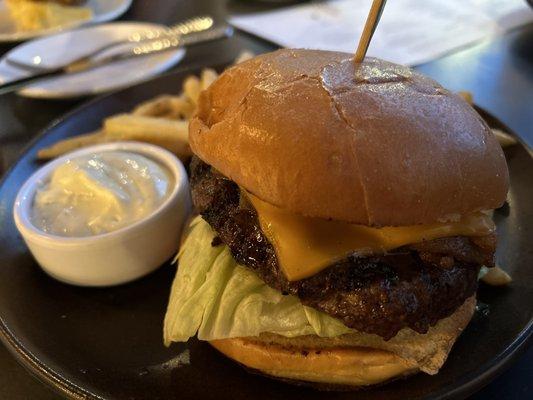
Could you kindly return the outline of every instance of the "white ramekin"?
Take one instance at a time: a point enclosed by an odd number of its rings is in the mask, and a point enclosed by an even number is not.
[[[155,270],[174,255],[178,248],[181,231],[189,213],[191,205],[187,174],[181,162],[171,153],[157,146],[138,142],[119,142],[92,146],[69,153],[47,164],[34,173],[25,183],[20,190],[15,201],[13,212],[16,225],[31,252],[43,270],[51,276],[66,283],[83,286],[109,286],[125,283],[141,277]],[[116,150],[128,151],[143,155],[155,161],[167,169],[173,177],[174,185],[169,196],[158,209],[145,218],[118,230],[103,234],[85,237],[65,237],[45,233],[31,223],[32,206],[36,190],[45,184],[54,170],[66,161],[84,155],[112,151]]]

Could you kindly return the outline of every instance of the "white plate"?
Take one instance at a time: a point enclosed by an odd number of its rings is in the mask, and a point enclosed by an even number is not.
[[[88,21],[74,22],[58,27],[51,29],[21,32],[17,32],[14,24],[5,5],[5,0],[0,0],[0,42],[6,42],[21,41],[62,31],[82,25],[93,24],[111,21],[117,18],[127,11],[132,4],[132,0],[88,0],[86,6],[92,10],[93,14],[93,18]]]
[[[92,51],[107,43],[128,38],[132,33],[148,29],[164,29],[162,25],[132,22],[120,22],[78,29],[34,40],[18,46],[6,54],[0,61],[0,84],[19,78],[31,75],[31,73],[14,67],[6,63],[6,57],[30,65],[36,57],[40,57],[41,61],[40,66],[49,68],[58,67]],[[96,94],[128,86],[147,79],[168,69],[179,62],[185,54],[185,50],[181,49],[117,62],[81,73],[54,78],[40,83],[35,83],[21,90],[19,94],[27,97],[40,98],[70,98]],[[124,49],[125,46],[111,50],[102,56]]]

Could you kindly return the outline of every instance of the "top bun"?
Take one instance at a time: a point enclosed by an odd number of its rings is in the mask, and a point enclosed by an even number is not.
[[[429,223],[454,219],[461,215],[498,207],[504,202],[508,188],[508,171],[502,150],[486,124],[470,105],[432,80],[406,67],[371,58],[359,64],[354,63],[349,53],[303,50],[281,50],[262,55],[228,69],[200,97],[197,114],[190,122],[190,146],[196,155],[260,199],[298,214],[375,226],[393,226]]]

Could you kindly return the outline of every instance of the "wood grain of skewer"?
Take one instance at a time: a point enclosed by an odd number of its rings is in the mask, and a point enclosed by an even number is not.
[[[354,58],[354,62],[359,63],[363,61],[364,59],[374,32],[379,22],[382,13],[386,3],[386,0],[373,0],[373,2],[370,10],[362,33],[359,42]]]

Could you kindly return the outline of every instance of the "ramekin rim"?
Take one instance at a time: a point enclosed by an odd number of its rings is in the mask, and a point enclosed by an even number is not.
[[[42,243],[66,246],[76,246],[95,243],[105,240],[116,240],[128,235],[139,232],[174,204],[183,190],[187,190],[187,173],[181,161],[173,154],[164,148],[148,143],[132,141],[121,141],[90,146],[70,152],[55,159],[40,167],[29,177],[18,191],[13,207],[13,215],[17,228],[21,234],[34,242],[38,241]],[[162,164],[173,177],[173,188],[165,200],[154,210],[150,214],[131,224],[107,233],[80,237],[70,237],[51,234],[43,231],[33,224],[30,217],[31,205],[36,191],[40,183],[44,180],[60,165],[70,159],[99,152],[108,152],[110,151],[128,151],[147,156],[153,160]]]

